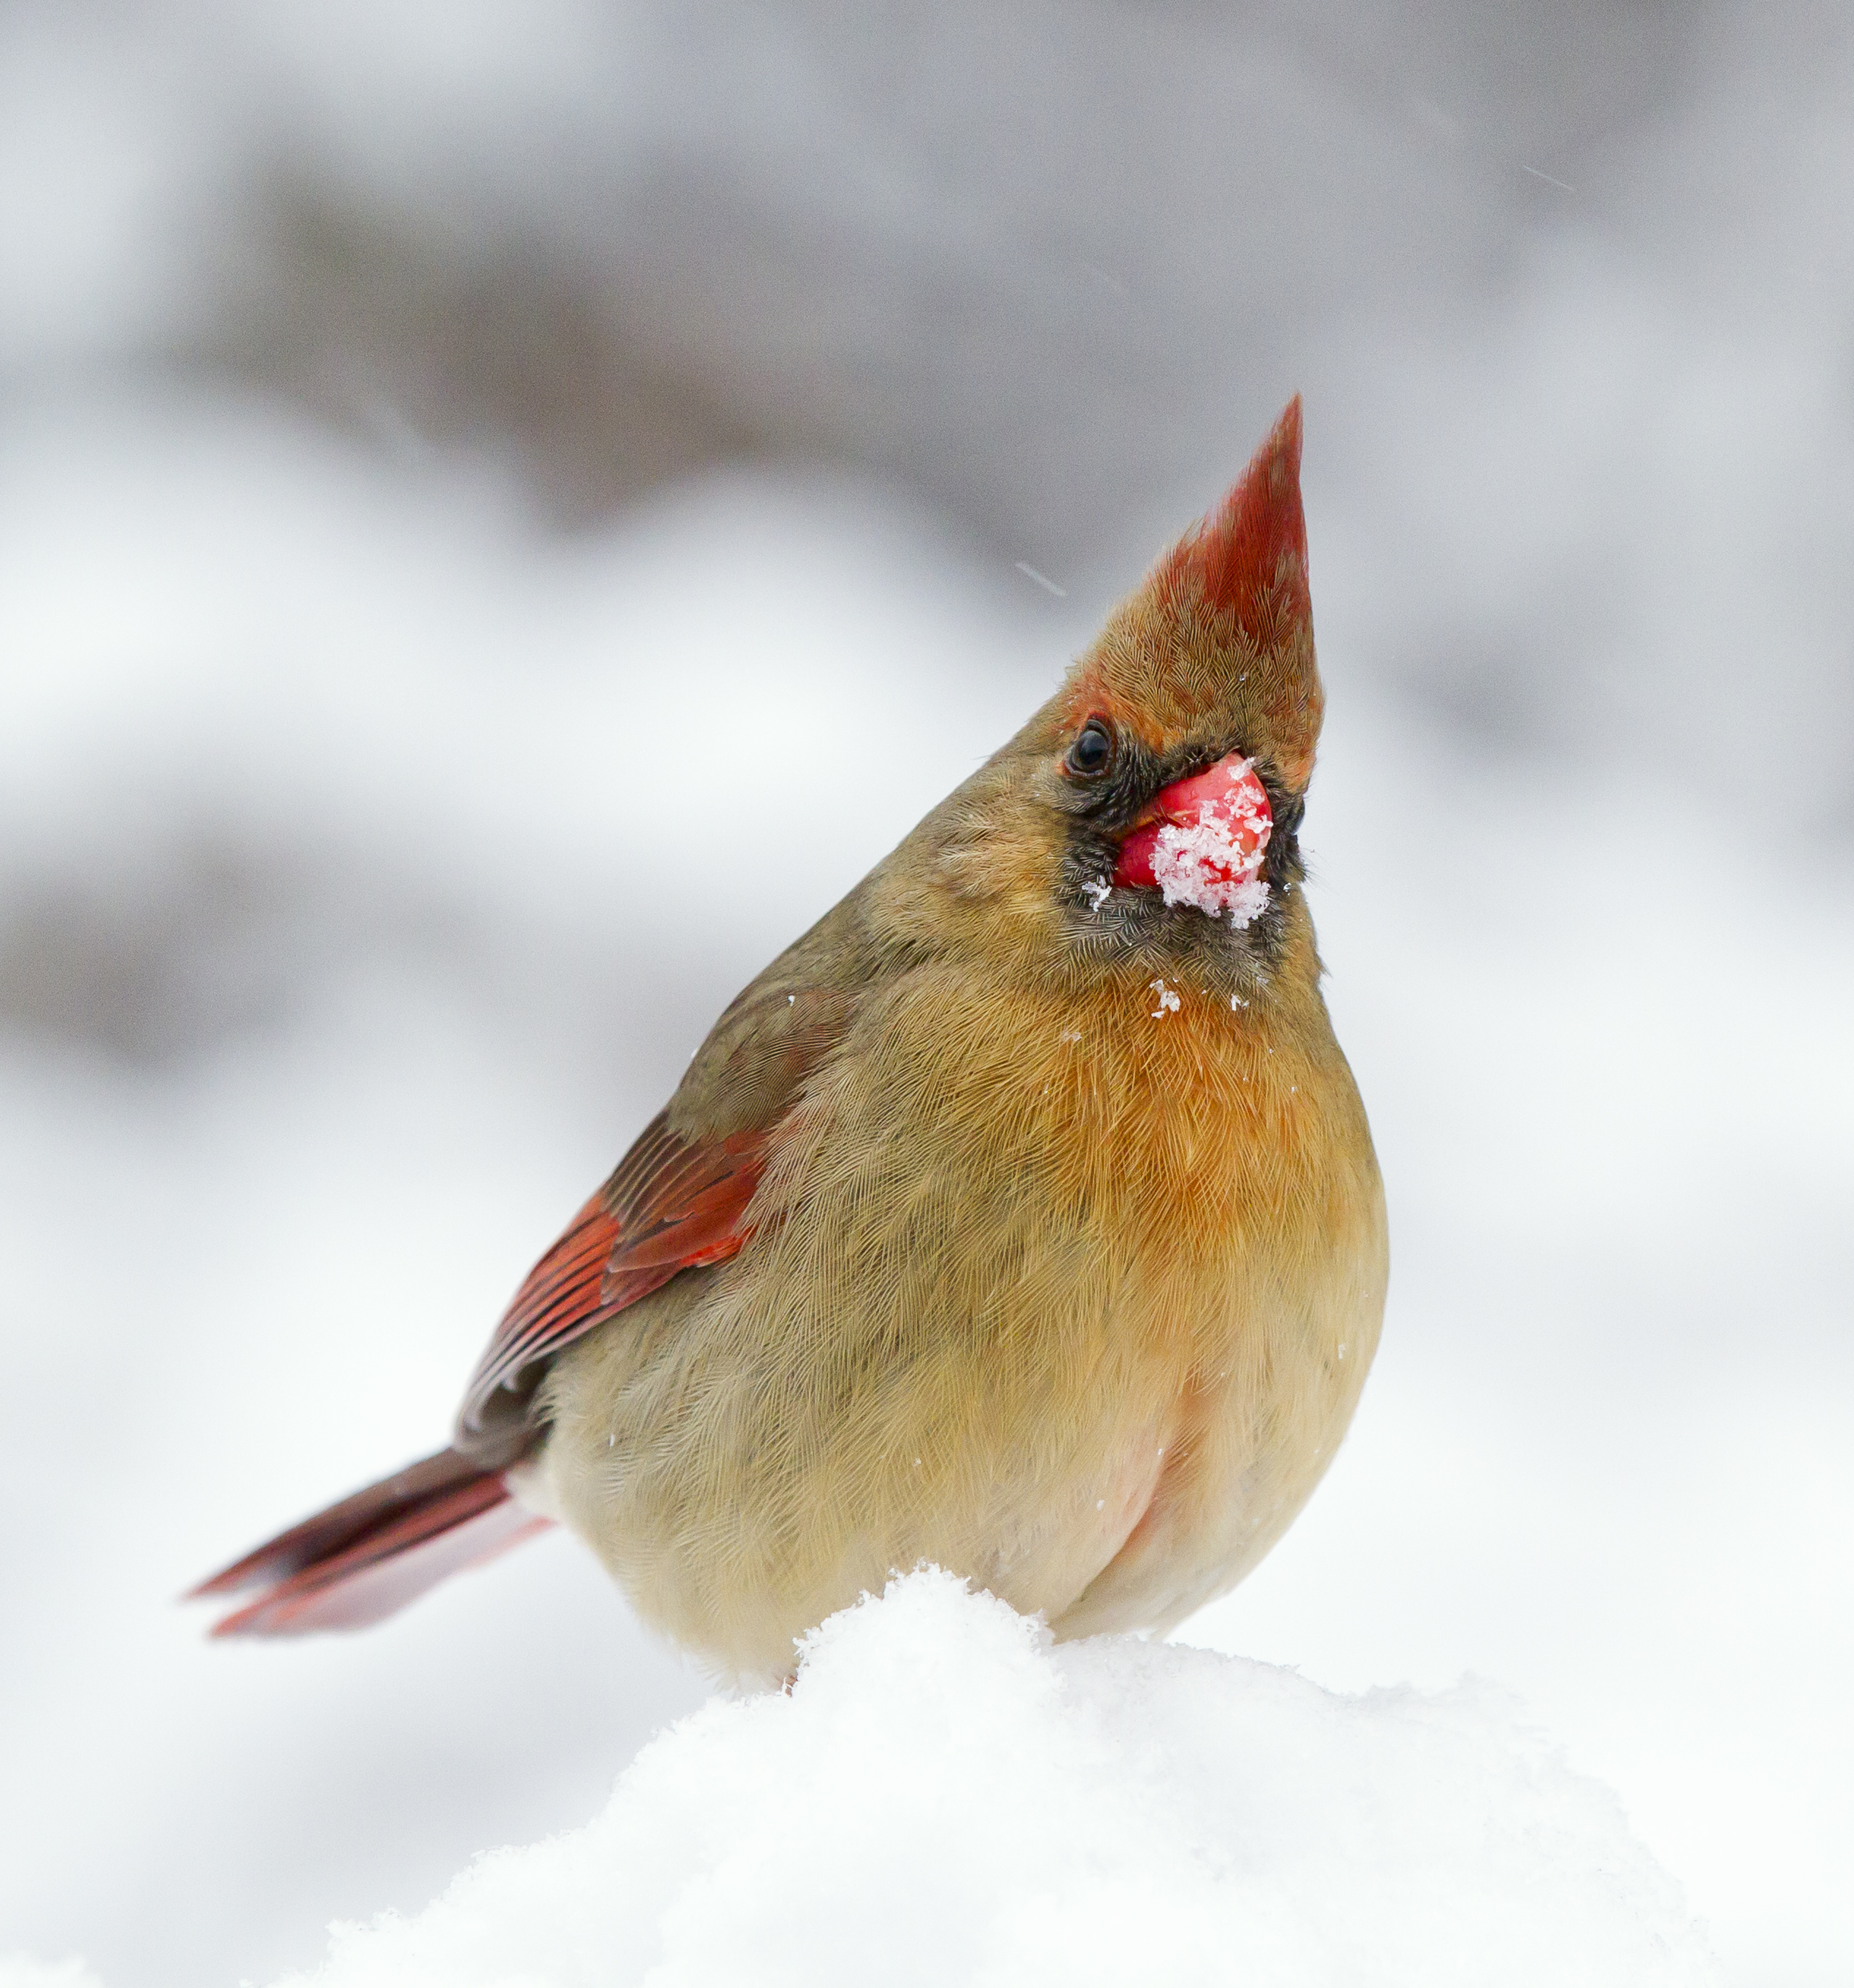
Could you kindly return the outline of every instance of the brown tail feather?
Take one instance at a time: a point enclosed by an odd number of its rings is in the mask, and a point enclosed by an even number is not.
[[[512,1501],[501,1472],[481,1469],[448,1449],[418,1462],[290,1529],[199,1585],[187,1598],[225,1594],[256,1585],[265,1590],[255,1601],[218,1622],[212,1635],[288,1635],[364,1626],[395,1611],[452,1572],[489,1559],[549,1525]]]

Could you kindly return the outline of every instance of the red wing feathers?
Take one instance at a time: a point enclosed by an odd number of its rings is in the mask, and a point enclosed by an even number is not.
[[[570,1341],[603,1316],[599,1300],[609,1261],[619,1237],[619,1224],[606,1206],[603,1192],[588,1201],[561,1237],[534,1266],[505,1312],[471,1380],[459,1418],[466,1425],[474,1422],[482,1403],[503,1381],[517,1374],[530,1361]]]
[[[478,1370],[459,1418],[458,1448],[420,1461],[288,1530],[201,1585],[194,1595],[215,1596],[259,1586],[258,1598],[216,1625],[214,1635],[282,1635],[363,1626],[390,1614],[452,1572],[491,1557],[549,1525],[512,1499],[501,1468],[528,1445],[518,1397],[536,1367],[686,1268],[722,1261],[738,1251],[748,1234],[743,1217],[763,1167],[766,1134],[756,1131],[701,1144],[681,1141],[660,1115],[524,1282]],[[512,1388],[508,1442],[481,1431],[498,1389]]]
[[[481,1428],[491,1401],[499,1388],[520,1388],[525,1373],[664,1284],[681,1270],[722,1262],[740,1249],[750,1232],[742,1220],[763,1168],[767,1134],[757,1130],[708,1142],[687,1143],[670,1130],[660,1113],[638,1139],[604,1187],[586,1204],[560,1239],[537,1263],[512,1301],[472,1379],[459,1416],[460,1441]]]
[[[391,1613],[452,1572],[495,1556],[551,1523],[532,1516],[512,1497],[505,1473],[541,1433],[528,1422],[527,1399],[542,1367],[566,1347],[688,1268],[722,1262],[738,1252],[750,1234],[745,1213],[764,1167],[768,1131],[759,1128],[704,1142],[683,1140],[660,1113],[522,1284],[477,1370],[458,1418],[455,1447],[415,1464],[283,1533],[202,1584],[196,1595],[219,1595],[256,1586],[258,1597],[216,1625],[214,1635],[274,1635],[363,1626]]]

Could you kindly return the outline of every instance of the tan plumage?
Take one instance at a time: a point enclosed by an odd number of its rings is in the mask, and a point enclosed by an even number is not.
[[[1050,1620],[1059,1635],[1168,1626],[1241,1577],[1277,1539],[1313,1489],[1348,1425],[1376,1344],[1387,1273],[1383,1200],[1363,1110],[1327,1018],[1295,838],[1320,721],[1298,494],[1296,401],[1224,505],[1157,566],[1041,712],[729,1007],[638,1153],[525,1286],[459,1424],[457,1470],[506,1470],[522,1501],[561,1517],[592,1545],[645,1616],[724,1672],[775,1679],[792,1668],[795,1638],[897,1569],[932,1560]],[[1254,760],[1273,810],[1267,911],[1246,928],[1148,888],[1108,888],[1119,844],[1170,783],[1237,753]],[[307,1567],[236,1625],[292,1627],[334,1551],[313,1520],[221,1578]],[[1114,741],[1110,767],[1084,778],[1073,753],[1089,719]],[[707,1198],[681,1203],[650,1184],[687,1177]]]
[[[1227,926],[1180,905],[1191,944],[1106,944],[1053,885],[1069,818],[1050,795],[1076,722],[1115,705],[1150,727],[1153,745],[1298,750],[1298,738],[1264,737],[1268,700],[1318,714],[1311,645],[1235,644],[1201,608],[1184,633],[1150,590],[1135,597],[1049,705],[735,1005],[761,1015],[755,1066],[818,1003],[844,1004],[841,1034],[794,1094],[752,1207],[758,1232],[726,1266],[688,1273],[561,1356],[544,1386],[551,1433],[539,1468],[562,1516],[593,1544],[647,1617],[731,1671],[778,1675],[792,1664],[793,1638],[897,1567],[933,1560],[1051,1620],[1059,1635],[1169,1625],[1240,1578],[1273,1543],[1312,1489],[1348,1424],[1376,1343],[1386,1273],[1383,1199],[1364,1114],[1321,999],[1312,926],[1298,888],[1286,890],[1272,957],[1260,961]],[[733,1130],[738,1086],[763,1113],[763,1079],[743,1070],[724,1019],[671,1102],[670,1125],[692,1136]]]

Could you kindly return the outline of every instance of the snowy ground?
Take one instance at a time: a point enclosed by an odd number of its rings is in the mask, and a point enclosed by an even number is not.
[[[1494,1693],[1471,1689],[1429,1699],[1403,1690],[1342,1699],[1291,1673],[1211,1654],[1106,1638],[1051,1653],[1045,1631],[938,1572],[919,1572],[815,1632],[792,1695],[713,1705],[649,1748],[587,1831],[484,1861],[421,1917],[338,1932],[322,1988],[492,1988],[504,1982],[819,1984],[1112,1984],[1148,1979],[1282,1988],[1370,1980],[1386,1988],[1710,1988],[1717,1974],[1675,1884],[1632,1839],[1612,1795],[1574,1777]]]
[[[1082,1988],[1152,1979],[1292,1988],[1370,1981],[1383,1988],[1714,1988],[1715,1966],[1673,1882],[1632,1838],[1613,1795],[1565,1770],[1554,1750],[1485,1688],[1339,1697],[1288,1672],[1208,1653],[1108,1638],[1052,1652],[1045,1631],[938,1571],[921,1570],[832,1619],[810,1637],[793,1692],[713,1703],[648,1747],[587,1827],[484,1857],[422,1914],[337,1928],[315,1988],[618,1988],[627,1983],[922,1988]],[[87,1980],[0,1958],[0,1988],[91,1988]]]
[[[476,1851],[583,1824],[650,1733],[702,1702],[703,1684],[637,1629],[589,1560],[557,1537],[452,1586],[378,1633],[294,1647],[210,1648],[171,1597],[263,1531],[441,1439],[457,1388],[518,1275],[657,1104],[721,1002],[1019,720],[1089,631],[1102,599],[1052,600],[867,488],[746,479],[691,487],[596,536],[538,539],[495,486],[383,471],[314,435],[227,403],[49,401],[0,451],[0,1242],[7,1629],[0,1665],[0,1947],[85,1957],[111,1988],[272,1976],[315,1961],[326,1921],[421,1907]],[[1788,840],[1759,753],[1728,744],[1683,785],[1563,755],[1498,762],[1373,682],[1384,612],[1345,491],[1322,502],[1316,423],[1309,464],[1315,592],[1332,713],[1307,831],[1335,1014],[1372,1111],[1392,1198],[1395,1273],[1385,1347],[1352,1439],[1309,1513],[1252,1581],[1182,1635],[1346,1690],[1483,1676],[1514,1691],[1682,1883],[1741,1988],[1822,1988],[1848,1978],[1854,1606],[1849,1205],[1854,1193],[1854,898],[1832,843]]]

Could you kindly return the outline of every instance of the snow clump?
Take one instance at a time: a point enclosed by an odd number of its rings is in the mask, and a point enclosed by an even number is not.
[[[1249,1988],[1697,1988],[1717,1978],[1674,1883],[1633,1838],[1613,1796],[1569,1771],[1549,1746],[1487,1692],[1331,1693],[1288,1670],[1177,1646],[1110,1637],[1055,1648],[1041,1625],[927,1569],[832,1618],[809,1638],[790,1695],[713,1701],[643,1750],[599,1817],[576,1833],[481,1857],[421,1915],[335,1928],[326,1963],[289,1988],[694,1988],[726,1983],[826,1988],[941,1984],[1241,1983]]]
[[[1270,887],[1259,875],[1271,830],[1271,816],[1265,790],[1252,773],[1252,761],[1238,759],[1226,763],[1228,791],[1204,803],[1189,822],[1167,822],[1159,830],[1150,859],[1153,875],[1167,904],[1187,903],[1214,916],[1227,911],[1237,928],[1244,928],[1266,909]]]

